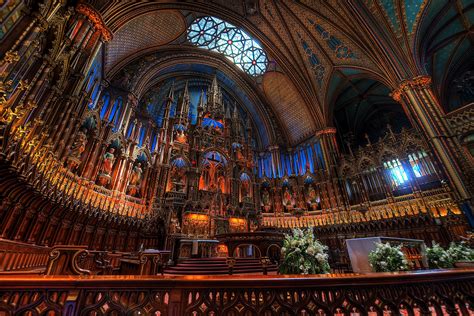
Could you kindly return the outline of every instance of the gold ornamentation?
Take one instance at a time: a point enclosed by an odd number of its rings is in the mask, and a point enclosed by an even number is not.
[[[393,91],[390,95],[395,101],[400,102],[402,97],[402,91],[399,89],[397,89]]]
[[[76,12],[77,12],[85,16],[93,23],[95,28],[101,33],[105,41],[110,41],[113,37],[112,33],[105,24],[102,19],[100,14],[96,10],[89,6],[84,4],[78,4],[76,7]]]
[[[420,88],[428,88],[431,84],[432,80],[430,76],[425,75],[421,75],[411,79],[402,81],[397,89],[393,90],[391,94],[390,95],[395,101],[400,102],[402,97],[403,92],[409,89]]]
[[[412,87],[424,88],[429,87],[432,81],[431,77],[426,75],[421,75],[423,76],[418,76],[412,79],[410,83]]]
[[[330,127],[328,128],[327,128],[320,130],[316,132],[316,136],[325,135],[337,134],[335,133],[337,132],[336,128]]]
[[[7,63],[11,63],[19,61],[20,57],[17,52],[14,52],[10,51],[5,53],[4,61]]]

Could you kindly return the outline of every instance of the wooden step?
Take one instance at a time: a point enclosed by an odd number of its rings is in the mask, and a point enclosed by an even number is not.
[[[175,266],[166,268],[164,272],[165,274],[180,275],[225,275],[229,274],[229,269],[226,258],[222,258],[192,258],[186,259],[180,262]],[[233,268],[233,274],[263,274],[263,268],[259,258],[236,258],[234,267]],[[277,265],[272,264],[267,267],[267,272],[277,272]]]

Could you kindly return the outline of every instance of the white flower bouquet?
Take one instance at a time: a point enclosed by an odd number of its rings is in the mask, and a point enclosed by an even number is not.
[[[432,247],[426,249],[428,261],[430,268],[452,268],[456,262],[470,262],[474,261],[474,249],[470,248],[467,244],[463,242],[457,243],[452,242],[447,250],[446,250],[436,243],[434,241]]]
[[[426,249],[426,253],[428,261],[429,267],[434,269],[439,268],[449,268],[453,267],[453,261],[449,253],[438,244],[433,241],[432,243],[432,247]]]
[[[369,262],[371,267],[377,272],[388,272],[401,271],[408,270],[408,262],[405,257],[404,253],[401,250],[402,245],[395,246],[391,246],[390,243],[376,243],[376,249],[369,253]]]
[[[452,262],[465,261],[474,261],[474,249],[470,248],[465,242],[461,242],[457,243],[451,242],[450,247],[446,250],[447,254],[451,257]]]
[[[323,245],[314,237],[312,228],[308,228],[303,230],[297,228],[292,230],[292,234],[286,234],[283,242],[283,246],[281,250],[283,261],[278,269],[281,274],[316,274],[327,273],[331,270],[328,261],[327,246]]]

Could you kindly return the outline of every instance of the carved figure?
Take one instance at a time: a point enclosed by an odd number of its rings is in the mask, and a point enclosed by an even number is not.
[[[139,192],[139,188],[141,181],[143,171],[141,167],[141,163],[140,162],[134,166],[131,173],[130,178],[129,184],[127,189],[127,193],[130,195],[135,196]]]
[[[105,185],[109,183],[110,181],[113,165],[115,161],[115,157],[114,153],[116,149],[112,147],[108,149],[108,151],[104,154],[103,159],[104,157],[100,171],[99,178],[99,184],[101,185]]]
[[[68,166],[71,170],[75,170],[80,163],[82,154],[85,150],[87,143],[87,137],[86,132],[88,131],[84,128],[81,128],[78,132],[74,141],[70,149],[70,151],[68,159]]]

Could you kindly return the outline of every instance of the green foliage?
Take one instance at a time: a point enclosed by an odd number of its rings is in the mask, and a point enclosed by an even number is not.
[[[388,272],[401,271],[408,270],[408,263],[401,249],[402,245],[395,246],[391,246],[390,243],[376,243],[376,249],[369,253],[369,262],[372,268],[377,272]]]
[[[462,261],[474,261],[474,249],[470,248],[465,242],[456,243],[452,242],[447,250],[447,252],[453,262]]]
[[[316,274],[327,273],[331,270],[328,262],[327,247],[322,244],[314,237],[312,227],[304,230],[298,229],[293,229],[291,234],[286,234],[283,244],[283,248],[281,249],[283,261],[279,268],[279,272],[282,274]]]
[[[442,248],[439,244],[433,242],[431,248],[427,248],[426,251],[428,262],[430,268],[449,268],[453,267],[453,262],[451,257],[446,250]]]
[[[447,250],[444,249],[438,244],[434,242],[431,248],[427,248],[427,256],[430,269],[431,268],[452,268],[455,262],[462,261],[474,261],[474,250],[468,246],[463,242],[459,243],[452,242]]]

